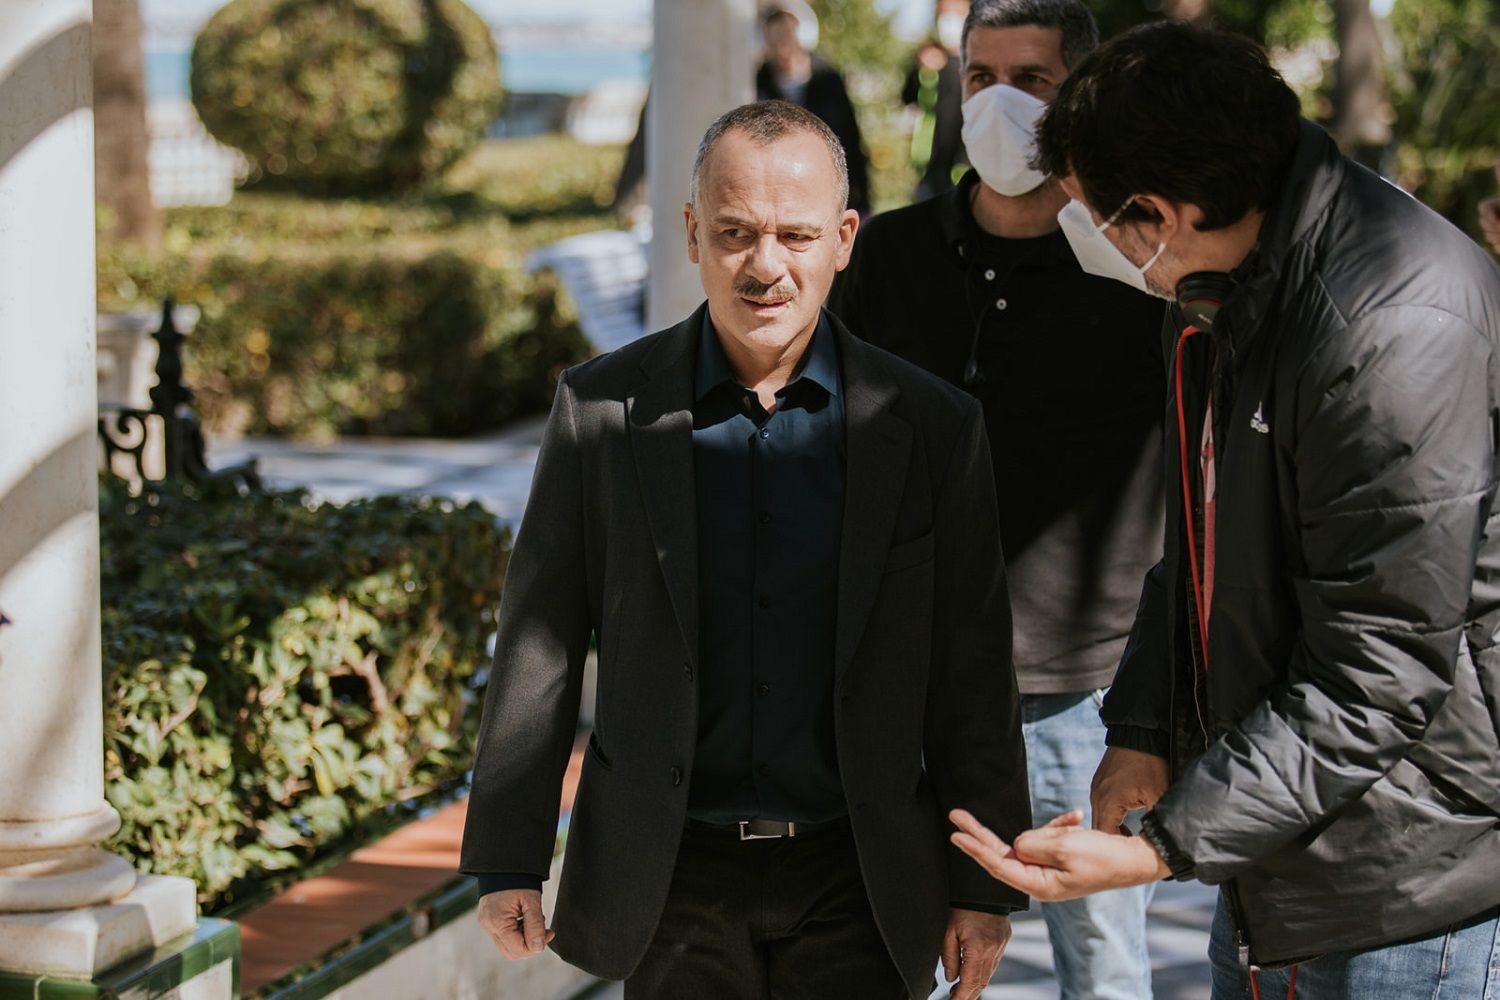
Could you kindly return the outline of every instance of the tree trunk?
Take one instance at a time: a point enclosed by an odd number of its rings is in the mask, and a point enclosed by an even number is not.
[[[141,19],[138,0],[94,0],[93,52],[96,172],[95,195],[103,210],[104,238],[133,242],[152,250],[159,248],[162,235],[161,218],[151,199],[147,154],[146,101]]]
[[[1390,115],[1387,100],[1381,39],[1368,0],[1333,0],[1336,38],[1339,52],[1332,95],[1333,109],[1331,132],[1346,154],[1372,168],[1378,168],[1383,154],[1391,139]]]

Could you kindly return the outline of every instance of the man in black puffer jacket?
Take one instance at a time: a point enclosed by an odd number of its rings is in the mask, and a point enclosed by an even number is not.
[[[1165,340],[1168,377],[1166,558],[1148,577],[1130,645],[1103,710],[1110,748],[1093,782],[1094,831],[1064,820],[1005,844],[960,812],[955,840],[997,876],[1040,898],[1064,898],[1169,875],[1222,885],[1211,950],[1215,999],[1291,995],[1310,1000],[1500,996],[1500,522],[1492,517],[1500,420],[1500,276],[1486,254],[1436,214],[1340,154],[1325,132],[1298,118],[1296,99],[1252,42],[1176,23],[1157,23],[1121,36],[1075,68],[1040,128],[1040,159],[1076,200],[1059,217],[1083,266],[1177,301]],[[1117,837],[1127,809],[1149,807],[1139,837]]]

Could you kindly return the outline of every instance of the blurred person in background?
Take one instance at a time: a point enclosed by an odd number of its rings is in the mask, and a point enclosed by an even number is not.
[[[968,165],[961,136],[963,91],[960,69],[961,40],[970,0],[937,0],[933,32],[918,48],[901,90],[901,100],[913,114],[910,152],[912,165],[919,177],[913,200],[922,200],[951,189]]]
[[[1069,73],[1098,43],[1098,27],[1082,0],[976,0],[962,29],[964,136],[975,168],[946,194],[872,218],[859,235],[849,268],[837,280],[829,307],[857,335],[964,388],[982,402],[1000,498],[1001,530],[1014,616],[1014,660],[1020,686],[1033,814],[1042,822],[1088,804],[1091,779],[1105,751],[1105,731],[1097,713],[1131,634],[1142,575],[1161,557],[1163,509],[1160,442],[1166,390],[1160,342],[1165,306],[1140,290],[1083,271],[1059,228],[1057,213],[1069,200],[1057,180],[1030,167],[1036,121]],[[1144,923],[1150,888],[1140,887],[1042,907],[1064,1000],[1141,1000],[1152,995]]]
[[[1494,253],[1500,254],[1500,195],[1485,198],[1479,205],[1479,221],[1483,235]],[[1500,181],[1500,162],[1495,165],[1495,175]]]
[[[812,51],[817,35],[817,20],[811,9],[799,0],[763,7],[762,24],[766,57],[755,75],[757,100],[784,100],[805,108],[824,121],[838,138],[845,152],[850,184],[849,206],[863,217],[870,212],[869,174],[868,161],[855,111],[841,73]]]

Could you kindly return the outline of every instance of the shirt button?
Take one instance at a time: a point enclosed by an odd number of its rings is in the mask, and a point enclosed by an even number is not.
[[[992,269],[987,269],[984,273],[985,280],[989,281],[993,281],[997,273]]]
[[[693,679],[693,670],[690,664],[684,663],[683,668],[684,675],[690,683]]]
[[[761,696],[765,696],[769,694],[771,690],[771,686],[767,683],[760,683],[757,688],[758,692]]]
[[[766,595],[760,595],[757,602],[759,608],[764,609],[768,608],[770,605],[770,598]]]
[[[1008,301],[1004,298],[999,298],[996,302],[996,309],[1003,311],[1008,307]]]
[[[761,511],[758,515],[758,520],[760,524],[769,524],[772,520],[771,514],[767,511]]]
[[[759,435],[761,439],[768,439],[770,435],[770,430],[764,428],[759,431]]]
[[[682,772],[679,767],[673,766],[670,770],[673,786],[680,786],[682,779]]]

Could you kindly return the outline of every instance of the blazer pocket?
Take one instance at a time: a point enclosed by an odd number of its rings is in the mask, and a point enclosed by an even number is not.
[[[599,764],[607,770],[611,769],[612,765],[608,757],[605,753],[598,738],[597,733],[591,732],[589,737],[588,746],[589,751],[596,759]]]
[[[887,574],[900,570],[919,566],[931,561],[934,557],[934,545],[933,534],[930,532],[910,541],[891,547],[888,552],[885,568]]]

